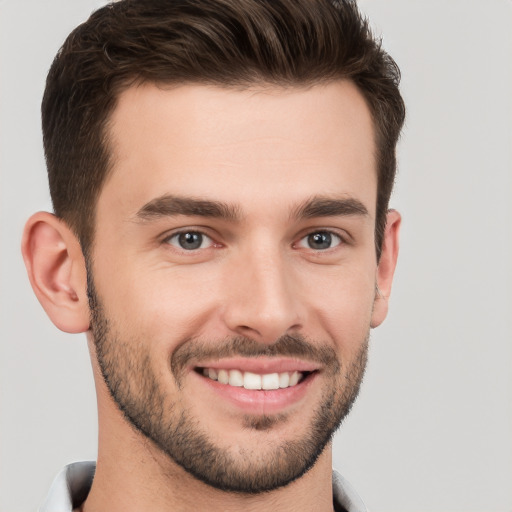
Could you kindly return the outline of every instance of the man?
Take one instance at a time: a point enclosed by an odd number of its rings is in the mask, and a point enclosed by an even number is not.
[[[384,321],[398,250],[399,213],[387,209],[395,172],[395,148],[404,117],[397,67],[375,42],[353,3],[323,0],[124,0],[101,8],[67,38],[49,73],[42,107],[44,140],[54,214],[38,212],[26,224],[22,250],[34,292],[56,326],[69,333],[87,332],[98,398],[99,438],[97,462],[68,466],[57,479],[42,510],[118,511],[159,510],[366,510],[361,500],[331,465],[331,438],[357,396],[366,364],[369,330]]]

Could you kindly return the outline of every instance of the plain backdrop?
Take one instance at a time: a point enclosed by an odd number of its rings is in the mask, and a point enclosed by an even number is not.
[[[512,189],[512,6],[511,0],[361,0],[360,6],[403,71],[402,89],[408,108],[407,124],[399,149],[399,178],[392,205],[403,213],[402,247],[389,316],[385,324],[373,332],[369,367],[359,401],[334,441],[335,465],[354,485],[373,512],[510,512],[512,508]],[[54,55],[70,30],[102,3],[92,0],[0,0],[0,212],[1,246],[0,287],[0,512],[36,511],[55,474],[69,461],[96,458],[96,412],[92,378],[84,335],[64,335],[50,323],[31,291],[19,251],[22,226],[32,212],[50,207],[42,148],[39,111],[45,76]]]

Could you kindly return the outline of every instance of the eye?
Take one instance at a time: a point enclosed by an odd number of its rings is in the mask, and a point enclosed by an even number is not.
[[[317,231],[307,235],[299,241],[298,246],[306,248],[316,250],[326,250],[337,246],[342,243],[341,237],[334,233],[327,231]]]
[[[185,232],[176,233],[168,238],[166,242],[182,250],[191,251],[200,249],[204,249],[212,246],[213,242],[211,238],[204,234],[200,232],[196,231],[183,231]]]

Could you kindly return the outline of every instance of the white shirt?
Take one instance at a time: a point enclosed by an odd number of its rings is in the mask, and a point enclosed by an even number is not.
[[[71,463],[63,469],[56,477],[51,487],[48,495],[39,512],[72,512],[73,508],[80,506],[87,496],[91,486],[95,471],[95,463],[87,461]],[[333,491],[334,501],[337,507],[343,507],[348,512],[368,512],[366,507],[359,496],[352,487],[338,472],[334,470],[332,479],[333,483]]]

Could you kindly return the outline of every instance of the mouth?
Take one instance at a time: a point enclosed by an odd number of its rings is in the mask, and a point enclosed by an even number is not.
[[[315,362],[290,358],[273,358],[259,357],[255,358],[239,357],[233,357],[205,362],[190,368],[191,374],[199,386],[200,400],[206,400],[208,406],[215,404],[215,408],[219,408],[223,404],[227,404],[229,410],[241,411],[246,414],[254,415],[267,414],[277,414],[298,409],[310,395],[310,390],[317,388],[320,375],[324,367]]]
[[[258,390],[267,391],[292,388],[306,380],[315,371],[294,371],[266,373],[261,374],[237,369],[228,369],[205,367],[198,367],[194,370],[201,375],[213,381],[232,387],[243,388],[247,390]]]

